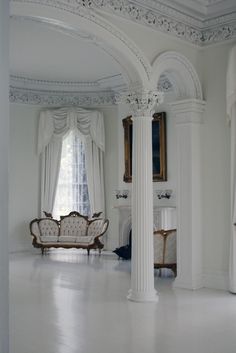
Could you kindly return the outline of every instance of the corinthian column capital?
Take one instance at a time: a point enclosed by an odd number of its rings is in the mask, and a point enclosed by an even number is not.
[[[134,117],[147,116],[152,116],[155,111],[155,107],[159,105],[159,104],[163,102],[163,92],[156,90],[141,89],[139,90],[131,90],[125,93],[120,97],[120,101],[123,103],[129,104],[132,114]]]

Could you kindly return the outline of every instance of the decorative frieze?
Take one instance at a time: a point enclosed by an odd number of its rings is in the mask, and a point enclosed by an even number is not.
[[[11,76],[11,81],[9,97],[11,103],[18,103],[48,106],[62,106],[67,105],[71,106],[76,105],[85,106],[112,105],[116,103],[115,94],[121,89],[125,88],[118,85],[116,90],[108,90],[102,89],[98,90],[98,87],[92,82],[68,82],[36,80],[15,76]],[[173,90],[173,87],[169,80],[162,74],[158,85],[159,99],[160,100],[162,94],[159,92],[167,93]],[[82,91],[76,91],[72,89],[79,88],[84,90]],[[127,99],[127,92],[125,96]]]
[[[17,2],[33,2],[45,4],[48,6],[56,7],[64,10],[86,16],[86,9],[92,9],[110,12],[136,22],[153,28],[164,33],[170,34],[197,45],[202,46],[235,38],[236,36],[236,12],[226,15],[216,17],[206,21],[198,20],[192,16],[184,14],[180,11],[174,9],[166,5],[150,0],[144,2],[140,4],[140,1],[130,0],[10,0]]]
[[[19,103],[36,105],[51,106],[80,106],[84,107],[104,105],[113,105],[115,102],[114,95],[111,91],[103,92],[82,92],[44,91],[19,88],[10,86],[10,90],[9,97],[11,103]]]

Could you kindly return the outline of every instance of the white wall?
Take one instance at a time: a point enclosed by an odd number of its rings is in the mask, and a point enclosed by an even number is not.
[[[166,112],[166,125],[167,157],[167,181],[163,182],[154,182],[153,187],[154,193],[153,198],[154,205],[161,206],[176,206],[176,173],[177,169],[176,162],[176,135],[175,122],[173,113],[170,108],[167,103],[163,104],[158,107],[157,112]],[[121,199],[116,204],[131,204],[131,190],[132,184],[123,181],[124,169],[124,131],[122,123],[122,119],[123,119],[130,115],[129,108],[123,105],[124,106],[119,106],[119,171],[118,169],[119,176],[119,180],[118,189],[127,189],[130,191],[128,199]],[[165,190],[168,189],[173,189],[173,196],[169,199],[163,199],[159,200],[156,195],[156,190]]]
[[[40,107],[21,104],[10,104],[10,157],[9,172],[10,176],[9,181],[9,243],[11,252],[32,249],[30,233],[29,232],[29,222],[34,218],[38,217],[39,203],[39,159],[36,154],[37,130],[38,118]]]
[[[104,114],[105,130],[106,145],[104,169],[105,171],[105,188],[106,210],[106,216],[109,220],[109,226],[108,230],[106,234],[106,249],[113,250],[117,247],[118,235],[118,220],[117,216],[116,211],[113,207],[115,203],[115,189],[117,189],[118,181],[118,170],[119,166],[118,153],[118,136],[117,132],[118,128],[118,124],[117,107],[109,107],[107,108],[103,108],[102,110]]]
[[[9,237],[10,251],[13,252],[27,250],[32,250],[31,239],[29,231],[29,222],[34,218],[38,217],[39,213],[40,162],[36,153],[37,135],[37,130],[39,114],[42,107],[23,104],[11,104],[10,109],[10,156],[9,175],[10,173],[9,186],[10,190],[9,195]],[[110,220],[110,225],[105,240],[109,249],[114,249],[118,235],[118,231],[117,216],[113,208],[115,195],[114,191],[117,187],[118,179],[118,140],[117,129],[118,123],[116,107],[108,107],[99,110],[103,111],[104,115],[106,140],[106,149],[104,162],[105,174],[106,217]]]

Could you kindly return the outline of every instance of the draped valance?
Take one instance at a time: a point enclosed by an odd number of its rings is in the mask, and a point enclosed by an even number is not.
[[[230,52],[228,64],[226,90],[227,109],[227,113],[230,120],[231,119],[232,113],[232,108],[233,106],[236,102],[236,46],[234,46],[231,50]]]
[[[80,108],[77,107],[73,108],[61,108],[59,109],[42,111],[40,114],[38,136],[38,153],[39,155],[50,142],[53,136],[61,138],[70,130],[74,129],[78,129],[82,135],[91,137],[92,140],[100,150],[105,151],[105,138],[104,127],[103,114],[97,111],[90,111]]]

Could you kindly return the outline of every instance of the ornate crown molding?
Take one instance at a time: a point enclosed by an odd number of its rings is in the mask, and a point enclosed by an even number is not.
[[[10,86],[9,99],[11,103],[20,103],[33,105],[52,106],[73,106],[77,105],[83,107],[111,105],[115,104],[114,94],[112,91],[94,92],[82,92],[44,91],[36,90],[21,88]]]
[[[61,91],[65,92],[74,91],[81,91],[81,90],[90,92],[91,91],[104,91],[108,89],[116,90],[118,89],[125,88],[126,86],[123,79],[122,74],[118,74],[102,78],[95,81],[84,82],[68,81],[57,81],[34,79],[20,76],[16,75],[10,75],[10,85],[16,88],[21,88],[41,90],[48,91]]]
[[[58,8],[62,10],[71,12],[75,14],[79,14],[91,20],[95,20],[90,12],[85,9],[92,9],[112,13],[157,30],[174,36],[199,46],[209,45],[236,38],[236,12],[205,21],[199,20],[192,16],[183,13],[168,6],[152,0],[141,2],[137,0],[10,0],[14,2],[35,3],[40,3],[49,6]],[[142,63],[148,76],[150,75],[149,69],[146,65],[135,48],[132,45],[132,50]],[[113,33],[115,29],[111,28],[106,28]]]
[[[84,89],[83,85],[88,83],[61,82],[36,80],[11,75],[10,88],[9,98],[11,103],[19,103],[35,105],[52,106],[71,106],[75,105],[86,106],[112,105],[115,104],[115,96],[117,92],[121,92],[126,89],[126,85],[118,85],[113,89],[96,90],[91,91],[94,88],[93,83],[85,88],[90,88],[90,91],[75,91],[75,88]],[[163,75],[160,78],[158,85],[158,91],[167,93],[172,91],[173,87],[168,78]],[[45,89],[39,89],[43,87]]]

